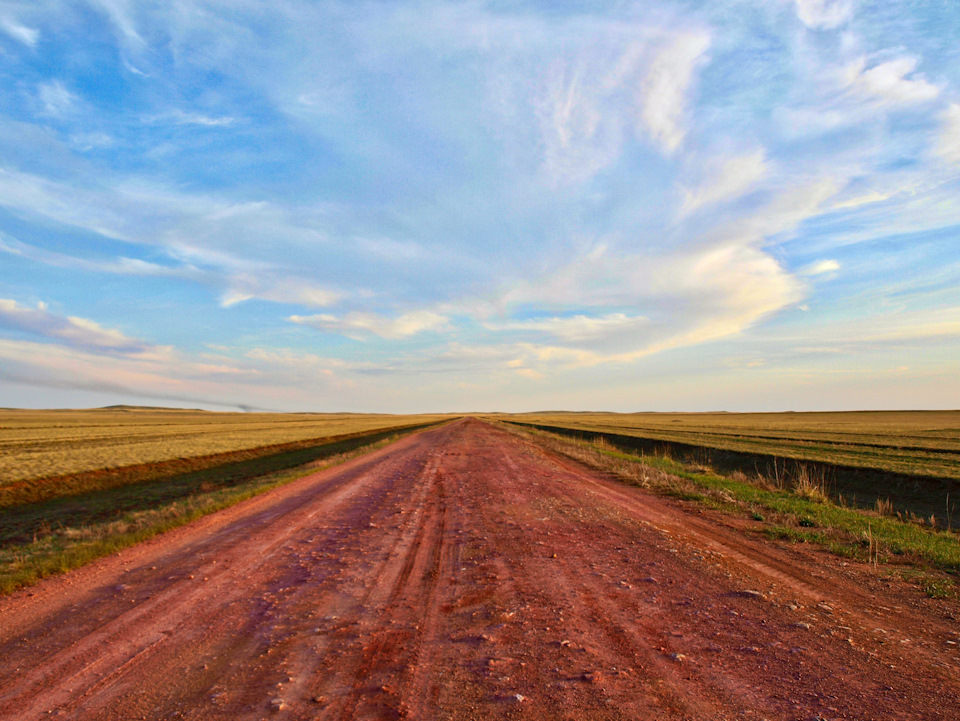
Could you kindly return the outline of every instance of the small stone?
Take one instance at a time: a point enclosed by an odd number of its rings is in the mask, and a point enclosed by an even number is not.
[[[518,703],[522,703],[526,701],[526,697],[521,694],[517,693],[514,697],[515,699]]]
[[[737,593],[737,595],[747,598],[759,599],[761,600],[765,598],[761,592],[754,590],[742,590]]]
[[[793,627],[799,628],[804,630],[808,630],[812,627],[809,623],[803,622],[798,622],[791,625],[795,626]]]
[[[671,653],[668,657],[675,662],[682,663],[687,660],[687,655],[680,653]]]
[[[271,711],[278,712],[287,707],[283,699],[276,698],[271,701]]]
[[[833,608],[825,603],[817,603],[817,608],[827,613],[833,613]]]

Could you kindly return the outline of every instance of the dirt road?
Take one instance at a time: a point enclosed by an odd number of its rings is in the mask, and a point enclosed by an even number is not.
[[[746,532],[748,522],[715,515],[618,484],[487,424],[467,419],[405,438],[388,448],[310,476],[65,576],[0,600],[0,718],[155,719],[445,719],[960,719],[960,632],[954,606],[927,599],[903,583],[808,548],[778,545]]]

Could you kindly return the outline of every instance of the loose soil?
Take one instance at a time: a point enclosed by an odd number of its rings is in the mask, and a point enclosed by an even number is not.
[[[101,561],[0,600],[0,718],[155,719],[492,719],[960,719],[960,639],[954,602],[925,598],[914,588],[865,565],[850,563],[808,547],[786,545],[759,537],[749,521],[706,511],[623,485],[488,424],[468,419],[406,437],[389,447],[282,487]]]

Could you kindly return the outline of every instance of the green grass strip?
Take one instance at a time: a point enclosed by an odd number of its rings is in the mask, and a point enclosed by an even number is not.
[[[771,490],[748,480],[739,480],[709,471],[693,469],[674,459],[662,456],[641,456],[618,449],[606,441],[596,443],[531,429],[524,429],[528,434],[548,436],[556,443],[573,445],[588,449],[619,463],[639,464],[690,482],[693,487],[677,484],[657,487],[661,492],[720,508],[752,511],[756,520],[767,520],[761,510],[774,516],[766,530],[770,536],[797,541],[817,543],[840,555],[859,558],[867,557],[871,542],[883,553],[899,556],[912,556],[950,573],[960,572],[960,543],[955,533],[919,525],[915,523],[858,509],[843,507],[827,500],[812,500],[789,490]]]
[[[225,488],[205,492],[201,491],[148,509],[130,512],[109,521],[56,529],[25,544],[0,546],[0,594],[6,594],[50,576],[69,571],[101,558],[285,484],[393,443],[411,430],[376,440],[303,467],[288,469],[253,477]]]

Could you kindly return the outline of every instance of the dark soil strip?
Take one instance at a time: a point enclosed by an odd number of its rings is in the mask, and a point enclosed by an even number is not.
[[[35,503],[28,503],[0,510],[0,547],[22,546],[63,527],[79,527],[121,519],[128,513],[161,507],[196,495],[233,487],[256,477],[300,466],[354,450],[399,433],[407,433],[437,424],[427,423],[324,439],[310,447],[298,448],[226,463],[211,468],[176,474],[153,480],[135,482]],[[166,468],[175,467],[175,462],[161,464]]]
[[[0,487],[0,509],[104,490],[211,469],[222,469],[267,458],[269,471],[289,467],[298,463],[279,466],[271,465],[288,454],[295,458],[297,452],[314,450],[333,443],[384,436],[394,433],[422,428],[432,424],[414,424],[297,441],[187,458],[177,458],[164,461],[105,469],[20,481]]]

